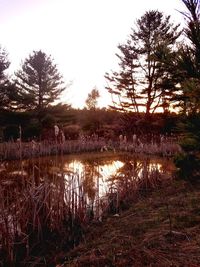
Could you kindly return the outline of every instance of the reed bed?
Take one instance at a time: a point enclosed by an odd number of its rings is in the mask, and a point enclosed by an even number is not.
[[[42,141],[44,142],[22,142],[21,144],[17,142],[10,142],[0,143],[0,160],[22,159],[27,158],[43,156],[48,156],[52,155],[77,153],[86,152],[100,151],[102,147],[106,145],[105,141],[89,141],[85,142],[79,141],[67,141],[63,143],[52,142],[50,143],[46,141]]]
[[[164,182],[170,178],[166,173],[155,166],[150,167],[146,161],[135,166],[131,166],[131,168],[128,168],[126,172],[123,171],[118,173],[115,177],[110,178],[109,190],[107,194],[107,203],[106,210],[104,207],[104,213],[112,213],[117,215],[124,209],[128,208],[137,198],[147,194],[153,190],[160,187]]]
[[[43,177],[43,182],[36,186],[34,177],[28,180],[20,181],[14,179],[10,181],[0,180],[0,266],[36,266],[33,264],[45,264],[45,256],[48,251],[54,250],[54,254],[59,249],[69,249],[78,244],[82,236],[82,232],[83,226],[87,220],[86,215],[87,206],[80,178],[74,174],[69,175],[65,177],[61,174],[56,174],[53,178]]]
[[[172,156],[182,151],[178,144],[176,139],[167,138],[160,143],[156,142],[151,142],[141,141],[136,143],[128,141],[124,142],[118,141],[120,142],[108,140],[108,141],[103,139],[99,140],[88,140],[84,141],[80,140],[70,141],[68,140],[62,143],[42,141],[43,142],[10,142],[0,143],[0,160],[22,159],[27,158],[44,156],[68,154],[75,153],[101,151],[125,151],[133,153],[137,153],[153,155],[168,156]]]
[[[159,186],[163,181],[163,177],[164,173],[156,167],[150,165],[145,161],[132,164],[128,163],[122,167],[116,175],[108,180],[107,192],[104,196],[100,195],[100,176],[96,174],[95,167],[89,175],[86,170],[83,172],[64,172],[58,168],[58,162],[55,162],[51,168],[51,172],[44,173],[45,166],[35,165],[34,160],[29,168],[31,171],[29,176],[21,161],[21,166],[20,171],[12,173],[12,176],[8,177],[6,171],[1,171],[0,188],[0,266],[47,266],[48,258],[60,250],[69,250],[78,244],[84,235],[85,226],[93,220],[102,220],[108,213],[119,214],[122,209],[126,208],[140,195],[146,193]],[[87,187],[87,183],[94,183],[93,186],[94,191],[88,191]]]

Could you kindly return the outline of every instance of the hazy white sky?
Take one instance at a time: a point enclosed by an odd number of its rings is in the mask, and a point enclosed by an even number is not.
[[[134,27],[135,20],[141,17],[145,11],[152,9],[157,9],[172,17],[172,21],[176,23],[181,22],[183,16],[176,10],[185,10],[181,0],[145,0],[141,1],[131,0],[0,0],[0,45],[7,49],[11,63],[11,72],[18,69],[21,63],[32,51],[41,49],[48,54],[51,54],[66,82],[73,81],[72,85],[67,91],[61,101],[70,103],[75,107],[83,107],[89,92],[96,86],[100,92],[101,98],[99,101],[100,106],[104,106],[111,102],[110,96],[104,88],[106,83],[104,77],[105,72],[115,69],[117,62],[116,53],[118,44],[124,42],[129,34],[132,27]]]

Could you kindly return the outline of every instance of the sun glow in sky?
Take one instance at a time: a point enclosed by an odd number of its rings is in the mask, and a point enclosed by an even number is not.
[[[83,107],[88,94],[95,86],[100,92],[99,106],[106,106],[111,102],[111,98],[105,89],[106,82],[104,76],[105,72],[116,69],[117,63],[117,59],[115,55],[117,51],[117,45],[124,42],[134,26],[135,20],[141,17],[145,11],[152,9],[157,9],[172,17],[172,21],[176,23],[180,23],[182,19],[182,15],[177,10],[185,10],[181,0],[170,0],[166,1],[156,0],[145,0],[141,1],[127,0],[0,0],[0,45],[6,49],[9,54],[9,58],[11,62],[10,71],[12,73],[19,68],[22,61],[34,50],[40,49],[52,57],[64,79],[67,85],[72,80],[72,84],[67,90],[60,101],[67,103],[71,103],[73,107]]]

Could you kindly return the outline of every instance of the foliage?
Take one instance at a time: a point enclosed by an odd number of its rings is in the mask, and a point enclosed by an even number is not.
[[[200,157],[193,154],[180,154],[175,157],[175,162],[177,169],[178,167],[177,175],[183,179],[192,181],[196,181],[200,179]]]
[[[58,99],[65,88],[63,85],[62,77],[59,73],[57,67],[53,62],[51,56],[47,56],[45,53],[41,51],[35,51],[27,58],[25,60],[20,70],[15,73],[16,77],[16,84],[19,93],[21,97],[21,103],[21,107],[27,110],[35,110],[38,112],[38,116],[47,107]]]
[[[11,125],[13,124],[9,125],[6,127],[5,128],[3,132],[5,142],[6,141],[17,141],[15,140],[19,138],[19,127],[16,125]]]
[[[190,41],[180,47],[179,52],[177,58],[176,71],[179,75],[180,79],[179,83],[180,87],[176,96],[176,98],[179,102],[178,105],[181,109],[184,114],[194,114],[200,112],[200,89],[199,85],[200,77],[200,8],[199,1],[195,0],[181,0],[185,5],[187,9],[187,12],[181,12],[185,18],[186,24],[184,31],[186,38]]]
[[[137,20],[136,29],[133,29],[126,43],[118,46],[121,54],[117,54],[120,61],[119,64],[119,71],[108,73],[105,76],[108,82],[107,90],[113,95],[113,101],[116,108],[124,111],[131,110],[139,114],[140,111],[145,109],[147,115],[151,112],[155,112],[159,107],[163,107],[164,110],[168,108],[169,104],[169,96],[170,90],[173,84],[167,64],[173,59],[174,55],[173,46],[176,40],[179,36],[178,30],[178,26],[174,26],[170,21],[170,16],[164,17],[163,13],[152,10],[145,13],[141,18]]]
[[[3,80],[5,80],[6,76],[4,72],[5,72],[6,68],[7,70],[10,64],[10,62],[8,60],[8,56],[5,50],[5,48],[4,50],[1,46],[0,49],[0,78],[1,82]]]
[[[86,132],[88,132],[86,133],[90,135],[96,133],[97,133],[98,130],[102,127],[103,123],[98,116],[98,112],[96,115],[93,111],[93,113],[90,113],[89,117],[85,120],[85,122],[83,126],[83,130]]]
[[[48,114],[54,118],[54,122],[55,122],[59,124],[65,124],[72,120],[74,116],[71,111],[71,109],[69,105],[67,104],[61,104],[61,103],[59,104],[50,106],[44,110],[44,116],[46,116]]]
[[[200,178],[200,114],[196,114],[188,117],[181,122],[179,124],[179,129],[183,134],[183,136],[180,143],[181,147],[182,147],[183,153],[179,155],[175,158],[175,163],[178,168],[178,175],[182,178],[192,180],[199,180]]]
[[[180,177],[185,178],[192,180],[199,180],[200,176],[200,89],[199,85],[200,79],[200,14],[200,9],[199,1],[195,0],[181,0],[185,5],[187,9],[187,12],[182,12],[182,13],[186,19],[187,24],[185,28],[185,32],[186,36],[190,41],[188,45],[183,47],[179,56],[179,69],[182,73],[182,80],[180,84],[180,90],[181,94],[179,96],[180,100],[181,100],[179,105],[182,109],[183,113],[185,114],[183,123],[179,123],[179,130],[183,133],[183,137],[181,142],[181,146],[183,150],[183,154],[178,156],[175,160],[175,164],[179,169],[179,173]]]
[[[81,129],[79,125],[67,125],[69,126],[65,126],[63,130],[64,132],[64,136],[65,134],[66,139],[70,140],[74,140],[78,139],[79,135],[81,131]]]
[[[15,87],[9,80],[7,75],[6,72],[9,67],[10,63],[8,59],[8,55],[5,50],[6,49],[1,48],[1,45],[0,47],[0,108],[1,112],[3,110],[11,109],[13,102],[16,98],[17,97]]]
[[[35,139],[36,137],[38,140],[41,134],[42,128],[41,130],[41,126],[39,122],[40,121],[38,121],[34,119],[32,119],[28,125],[23,127],[22,138],[24,139],[22,140],[29,141],[34,138]]]
[[[88,96],[85,102],[86,104],[87,109],[91,110],[95,110],[97,108],[97,104],[98,100],[97,100],[100,96],[99,92],[95,87],[88,95]]]

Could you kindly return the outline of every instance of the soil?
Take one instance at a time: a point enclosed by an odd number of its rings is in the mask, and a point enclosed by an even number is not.
[[[168,180],[162,187],[151,192],[146,195],[141,194],[135,202],[130,204],[129,208],[125,210],[121,210],[118,214],[107,215],[101,222],[92,222],[85,230],[83,241],[75,248],[67,253],[63,252],[55,256],[56,266],[63,267],[114,267],[127,267],[132,266],[139,267],[143,266],[160,267],[166,267],[170,266],[177,267],[200,267],[200,184],[192,184],[186,181],[176,180]]]

